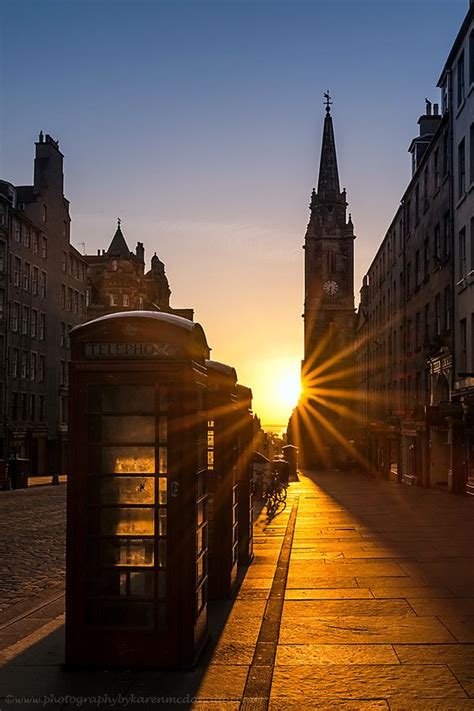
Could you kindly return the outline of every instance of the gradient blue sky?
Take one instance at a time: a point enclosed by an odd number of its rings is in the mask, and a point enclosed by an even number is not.
[[[130,247],[143,240],[148,260],[155,250],[166,265],[174,306],[191,306],[205,329],[215,358],[236,366],[240,381],[253,387],[256,409],[266,423],[285,423],[290,411],[285,381],[297,381],[302,350],[303,245],[311,187],[316,183],[323,116],[322,92],[331,90],[341,186],[346,186],[356,234],[356,292],[411,175],[407,147],[416,133],[425,98],[438,101],[437,79],[468,6],[468,0],[222,0],[218,2],[126,0],[14,0],[1,6],[0,176],[16,184],[31,183],[34,143],[40,128],[58,138],[65,157],[65,192],[71,203],[73,244],[85,243],[88,254],[108,246],[119,215]]]

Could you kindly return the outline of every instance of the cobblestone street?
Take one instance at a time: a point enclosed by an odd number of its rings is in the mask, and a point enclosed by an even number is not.
[[[0,621],[4,612],[13,605],[24,603],[53,587],[64,588],[65,556],[65,513],[66,485],[58,486],[40,486],[14,491],[0,492]]]

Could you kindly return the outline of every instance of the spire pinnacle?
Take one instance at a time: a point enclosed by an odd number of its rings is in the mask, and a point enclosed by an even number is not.
[[[324,94],[325,104],[326,108],[326,112],[329,116],[331,108],[330,107],[332,104],[333,103],[330,96],[329,91],[328,89]]]
[[[324,95],[326,102],[326,114],[324,122],[320,167],[317,193],[319,197],[340,197],[340,190],[336,151],[332,119],[330,108],[332,101],[328,91]]]

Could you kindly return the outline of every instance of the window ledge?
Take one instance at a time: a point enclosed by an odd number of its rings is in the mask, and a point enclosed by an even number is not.
[[[465,95],[455,114],[455,118],[457,119],[461,113],[466,103],[466,98]]]
[[[467,193],[466,190],[465,190],[462,196],[461,196],[456,204],[456,209],[460,209],[459,208],[466,198],[467,197]]]
[[[467,193],[469,193],[473,191],[474,189],[474,181],[472,181],[469,186],[467,190]]]
[[[465,290],[467,287],[467,282],[465,278],[461,278],[456,284],[457,292],[458,294]]]
[[[467,96],[470,96],[471,93],[474,92],[474,82],[472,82],[469,87],[469,88],[467,92]]]

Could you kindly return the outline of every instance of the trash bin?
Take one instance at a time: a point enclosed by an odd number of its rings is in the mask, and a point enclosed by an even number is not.
[[[28,482],[29,460],[22,458],[11,458],[8,462],[8,476],[10,480],[12,489],[20,489],[28,487]]]
[[[290,480],[297,480],[298,454],[298,447],[290,444],[283,447],[282,448],[284,458],[289,464],[289,476]]]
[[[142,311],[109,314],[71,330],[69,437],[71,448],[67,493],[66,582],[66,666],[183,668],[193,666],[208,636],[207,585],[207,421],[206,402],[208,345],[201,325],[170,314]]]
[[[271,464],[272,466],[272,471],[277,473],[281,482],[287,487],[289,483],[289,464],[286,460],[282,459],[273,459]]]

